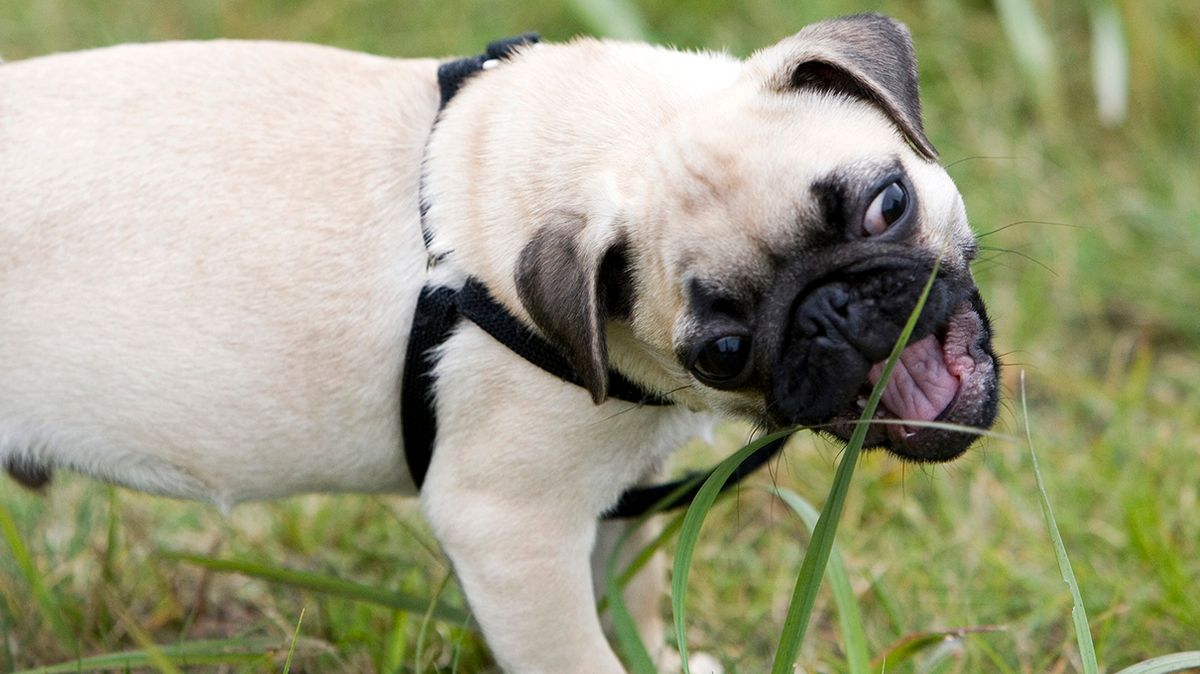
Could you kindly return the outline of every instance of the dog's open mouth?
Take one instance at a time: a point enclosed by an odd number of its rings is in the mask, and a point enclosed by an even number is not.
[[[941,328],[934,333],[910,343],[902,352],[881,396],[874,418],[891,423],[873,424],[868,432],[865,446],[884,447],[903,458],[921,461],[945,461],[958,457],[977,436],[969,432],[923,426],[919,422],[935,422],[985,429],[993,422],[997,406],[995,361],[988,348],[990,334],[985,318],[970,301],[963,300],[955,309]],[[867,379],[852,406],[832,421],[831,431],[843,439],[849,438],[872,389],[882,376],[885,363],[879,362],[870,368]],[[912,426],[904,421],[918,422]]]
[[[782,275],[760,309],[761,325],[780,328],[761,330],[758,345],[759,367],[771,376],[766,404],[775,426],[805,425],[849,441],[874,385],[881,379],[883,366],[933,270],[933,263],[896,246],[856,246],[851,257],[824,268],[808,258],[798,262]],[[870,424],[864,446],[883,448],[904,459],[925,462],[948,461],[962,454],[979,434],[945,427],[949,424],[987,430],[994,421],[998,405],[998,367],[991,349],[991,330],[984,304],[968,272],[941,270],[932,285],[907,347],[902,352],[881,397],[874,418],[883,422]]]

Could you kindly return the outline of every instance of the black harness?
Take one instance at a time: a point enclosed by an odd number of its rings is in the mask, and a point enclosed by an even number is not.
[[[402,428],[406,460],[413,480],[419,489],[423,483],[431,461],[437,430],[433,384],[433,351],[447,340],[460,317],[473,322],[506,347],[532,364],[564,381],[582,386],[582,382],[561,351],[517,319],[492,297],[481,281],[470,277],[460,289],[427,285],[422,289],[416,308],[406,354],[401,389]],[[624,493],[616,506],[605,514],[605,518],[633,518],[655,509],[664,510],[687,505],[693,500],[703,481],[698,474],[655,486],[632,488]],[[485,54],[444,63],[437,69],[442,109],[466,80],[492,63],[506,60],[517,47],[535,43],[540,39],[533,32],[490,43]],[[674,402],[656,392],[648,391],[615,371],[609,370],[609,397],[641,405],[670,405]],[[731,487],[776,455],[787,439],[782,438],[764,446],[740,465],[726,483],[725,488]],[[421,195],[421,224],[426,247],[431,244],[431,234],[425,221],[429,206]]]

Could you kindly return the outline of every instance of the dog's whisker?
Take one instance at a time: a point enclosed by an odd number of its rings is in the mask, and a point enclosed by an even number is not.
[[[1012,222],[992,230],[975,235],[979,239],[1001,232],[1015,226],[1030,224],[1036,224],[1077,229],[1083,229],[1083,226],[1069,223],[1028,219]]]
[[[997,359],[1001,361],[1005,365],[1011,365],[1013,364],[1003,360],[1010,356],[1020,354],[1029,355],[1029,352],[1027,350],[1019,349],[1008,351],[997,354]]]
[[[994,255],[977,259],[971,265],[973,269],[977,269],[987,267],[998,267],[1006,270],[1017,271],[1017,266],[1000,261],[1001,255]]]
[[[1039,260],[1019,250],[990,246],[981,246],[981,250],[1005,254],[1011,254],[1025,259],[1035,264],[1056,277],[1060,275],[1050,267]]]
[[[1000,161],[998,160],[1010,161],[1019,158],[1011,155],[970,155],[947,163],[942,167],[948,170],[959,165],[970,161],[987,160]]]
[[[639,409],[643,409],[645,406],[638,403],[631,403],[626,407],[596,421],[591,425],[596,426],[604,423]]]
[[[605,422],[638,409],[642,409],[648,406],[643,403],[631,403],[628,407],[605,417],[593,423],[594,426]],[[690,384],[686,384],[667,391],[662,395],[669,396],[680,391],[687,390],[694,387]]]

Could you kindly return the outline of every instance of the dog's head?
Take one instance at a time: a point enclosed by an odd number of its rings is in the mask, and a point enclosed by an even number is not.
[[[752,419],[772,427],[822,424],[845,439],[931,273],[938,274],[914,333],[884,394],[879,416],[989,428],[995,417],[999,388],[988,320],[968,267],[977,250],[959,192],[936,160],[936,152],[923,130],[913,46],[903,25],[874,14],[818,23],[742,62],[713,63],[708,82],[670,60],[662,61],[673,92],[635,108],[619,99],[590,113],[603,119],[578,130],[580,162],[567,153],[515,207],[541,219],[514,256],[511,286],[529,320],[567,351],[596,401],[604,399],[609,366],[692,405]],[[867,442],[916,461],[948,460],[962,453],[974,438],[970,434],[893,424],[873,426]],[[641,121],[638,133],[622,132],[630,118]],[[635,74],[623,86],[647,90]]]

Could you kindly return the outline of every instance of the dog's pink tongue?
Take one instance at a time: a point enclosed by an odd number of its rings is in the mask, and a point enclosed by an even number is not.
[[[902,352],[882,395],[881,401],[893,415],[900,419],[932,421],[951,403],[959,389],[959,379],[947,370],[941,345],[935,337],[931,335],[907,346]],[[878,363],[869,370],[869,381],[873,387],[882,375],[883,363]]]

